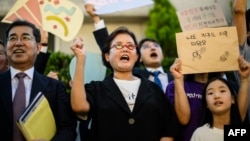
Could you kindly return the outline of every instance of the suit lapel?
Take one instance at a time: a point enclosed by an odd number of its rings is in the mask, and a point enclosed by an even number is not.
[[[125,100],[121,92],[116,84],[113,79],[112,76],[109,76],[103,81],[105,86],[108,90],[107,95],[112,99],[123,109],[127,112],[131,114],[131,112],[126,101]],[[143,106],[143,104],[146,100],[150,98],[152,93],[150,92],[150,88],[149,83],[146,82],[150,80],[148,80],[143,77],[142,78],[139,74],[138,76],[141,80],[141,83],[139,87],[138,94],[136,99],[136,103],[133,112],[134,113]]]
[[[140,84],[137,96],[135,105],[133,111],[133,113],[136,113],[143,105],[152,95],[151,88],[148,82],[150,80],[147,80],[147,79],[143,77],[138,75],[138,78],[139,76],[141,80],[141,84]]]
[[[107,95],[118,105],[127,112],[130,113],[131,113],[131,112],[127,104],[127,103],[124,98],[121,92],[118,87],[114,81],[112,77],[112,75],[107,77],[106,77],[104,81],[103,82],[105,86],[108,90]]]
[[[34,73],[32,85],[30,99],[29,101],[31,102],[33,99],[38,93],[38,92],[42,91],[40,92],[45,92],[46,86],[47,86],[47,82],[45,78],[43,77],[42,76],[42,75],[35,71],[34,72]]]

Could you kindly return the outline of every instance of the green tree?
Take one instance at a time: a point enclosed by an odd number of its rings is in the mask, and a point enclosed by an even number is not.
[[[66,88],[67,92],[70,93],[70,89],[71,89],[69,85],[70,77],[69,70],[69,66],[70,62],[73,57],[73,55],[69,55],[61,52],[55,52],[51,51],[51,55],[47,63],[47,66],[45,70],[45,74],[47,74],[51,71],[59,72],[58,73],[58,77],[61,82],[62,80],[62,82]]]
[[[150,10],[149,15],[149,21],[147,22],[146,35],[147,37],[152,38],[158,41],[162,47],[165,58],[164,57],[163,66],[165,68],[169,68],[172,63],[177,56],[176,42],[175,33],[180,32],[181,32],[181,30],[178,19],[176,14],[176,10],[168,0],[154,0],[154,7]]]

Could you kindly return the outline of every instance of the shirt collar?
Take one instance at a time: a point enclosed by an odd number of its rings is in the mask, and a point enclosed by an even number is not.
[[[156,68],[148,68],[150,67],[146,68],[149,72],[160,71],[161,73],[165,73],[162,67],[162,66],[155,69]]]
[[[19,73],[23,71],[21,71],[19,70],[12,67],[10,67],[11,77],[13,80],[17,73]],[[33,79],[34,69],[34,67],[33,67],[25,71],[24,70],[24,74],[25,72],[30,79]]]

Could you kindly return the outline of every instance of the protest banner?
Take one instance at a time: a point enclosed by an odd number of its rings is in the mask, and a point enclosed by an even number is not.
[[[185,32],[180,33],[176,33],[177,50],[178,56],[182,62],[182,74],[199,73],[212,72],[227,71],[238,70],[239,47],[237,34],[236,27],[221,27],[219,28],[206,28],[204,29]]]

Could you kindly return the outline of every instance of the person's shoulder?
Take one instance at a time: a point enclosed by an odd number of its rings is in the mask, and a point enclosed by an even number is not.
[[[193,131],[193,136],[203,136],[203,134],[206,134],[209,129],[209,125],[207,124],[205,124],[201,126],[196,128],[194,132]]]

